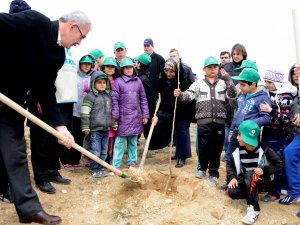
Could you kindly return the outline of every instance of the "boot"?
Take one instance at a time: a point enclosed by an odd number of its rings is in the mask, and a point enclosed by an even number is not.
[[[185,163],[185,159],[178,159],[177,164],[175,166],[176,168],[180,168],[184,166]]]

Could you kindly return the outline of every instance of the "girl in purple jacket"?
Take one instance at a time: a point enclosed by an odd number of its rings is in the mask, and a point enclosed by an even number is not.
[[[124,154],[125,144],[127,139],[128,158],[127,161],[127,166],[136,167],[137,161],[137,136],[143,132],[143,124],[148,123],[149,113],[148,104],[143,85],[140,79],[136,75],[133,62],[130,58],[124,58],[121,62],[121,76],[116,79],[112,91],[112,125],[117,132],[113,153],[113,158],[112,165],[116,168],[121,170],[122,159]]]

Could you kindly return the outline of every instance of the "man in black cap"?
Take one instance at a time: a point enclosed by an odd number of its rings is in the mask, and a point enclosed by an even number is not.
[[[149,78],[152,90],[152,102],[156,102],[158,98],[159,88],[161,76],[161,73],[163,73],[165,63],[165,59],[160,55],[155,52],[154,51],[154,47],[153,40],[149,38],[148,38],[144,40],[144,52],[148,54],[151,58],[151,64],[149,68],[150,74]],[[153,113],[153,109],[151,113],[150,111],[150,118],[152,118],[154,111]]]

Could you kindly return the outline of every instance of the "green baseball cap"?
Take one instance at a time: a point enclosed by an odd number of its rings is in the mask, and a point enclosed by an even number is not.
[[[238,75],[240,76],[232,76],[231,78],[235,80],[251,82],[259,83],[258,82],[260,78],[260,76],[256,70],[252,68],[246,68],[242,70],[242,72]]]
[[[245,120],[247,121],[244,121],[239,125],[238,129],[241,135],[242,140],[247,144],[252,146],[257,147],[258,145],[258,137],[260,134],[260,129],[257,123],[251,120]]]
[[[219,64],[218,60],[214,57],[210,56],[211,57],[206,58],[204,62],[204,67],[206,67],[210,65],[219,65]]]
[[[111,65],[117,67],[116,59],[113,57],[106,57],[103,61],[103,65],[106,66],[107,65]]]
[[[93,63],[93,59],[91,55],[87,55],[83,56],[80,60],[79,63],[91,63],[92,64]]]
[[[125,46],[123,42],[116,42],[114,45],[114,50],[117,50],[118,48],[125,49]]]
[[[241,71],[245,68],[251,68],[256,70],[257,72],[258,70],[256,63],[256,62],[249,60],[243,60],[243,61],[240,67],[239,68],[235,68],[234,71]]]
[[[105,55],[102,53],[103,52],[98,49],[94,49],[90,51],[90,54],[96,59],[103,57]]]
[[[107,80],[108,79],[107,75],[105,75],[104,73],[100,75],[95,78],[95,81],[97,81],[101,79],[106,79]]]
[[[121,61],[120,67],[122,68],[127,66],[134,67],[134,63],[133,63],[132,59],[131,59],[127,57],[125,59],[124,57]]]
[[[144,53],[140,55],[135,59],[138,61],[143,64],[147,66],[148,65],[151,63],[151,58],[148,54]]]

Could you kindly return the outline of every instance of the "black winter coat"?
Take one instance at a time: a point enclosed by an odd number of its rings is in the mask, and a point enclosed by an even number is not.
[[[18,103],[24,106],[24,101],[27,90],[31,90],[38,99],[42,107],[46,122],[53,126],[63,125],[63,123],[61,119],[55,96],[56,89],[54,84],[56,79],[58,70],[62,67],[65,59],[65,54],[64,47],[57,45],[58,35],[58,21],[52,21],[41,13],[32,10],[28,10],[23,12],[17,13],[12,15],[4,13],[0,13],[0,30],[1,34],[0,53],[1,80],[0,85],[0,91]]]
[[[160,85],[160,81],[162,73],[163,73],[165,61],[163,57],[160,55],[154,52],[153,52],[150,57],[151,57],[151,64],[149,68],[150,74],[150,76],[149,76],[152,92],[152,102],[156,102],[156,101],[158,98],[159,89]]]
[[[156,149],[160,149],[165,147],[169,144],[171,140],[172,124],[174,114],[175,98],[173,94],[174,90],[178,88],[178,74],[171,80],[167,79],[166,75],[163,74],[160,88],[161,98],[161,103],[157,114],[159,121],[154,130],[149,147],[150,150]],[[176,121],[185,120],[191,121],[195,116],[195,102],[185,103],[178,101],[177,100]],[[192,72],[190,67],[185,64],[180,63],[180,74],[179,78],[180,82],[180,87],[181,91],[186,91],[195,80],[195,76]]]

